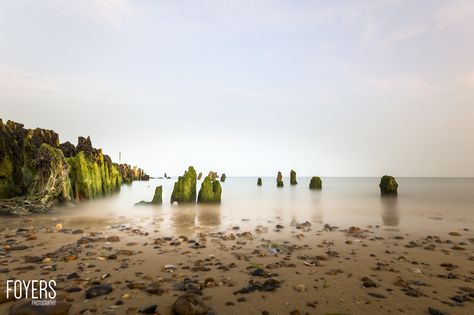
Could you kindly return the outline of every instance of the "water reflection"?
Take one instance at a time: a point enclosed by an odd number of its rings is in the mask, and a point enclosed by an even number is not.
[[[179,235],[190,236],[193,234],[196,221],[196,213],[197,213],[195,205],[183,205],[181,206],[174,207],[171,210],[171,225],[174,232]]]
[[[399,225],[399,218],[398,201],[398,197],[396,196],[382,196],[381,198],[381,202],[383,206],[381,217],[382,215],[382,219],[383,223],[386,226],[391,226],[395,227]]]
[[[315,223],[323,224],[323,212],[321,206],[322,202],[321,197],[322,199],[321,191],[317,190],[309,190],[310,199],[311,211],[311,220],[314,224]]]
[[[197,220],[198,224],[202,226],[213,227],[222,225],[221,224],[221,206],[219,205],[202,205],[198,207],[198,211]]]

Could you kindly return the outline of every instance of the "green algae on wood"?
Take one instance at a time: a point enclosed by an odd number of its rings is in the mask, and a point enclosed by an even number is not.
[[[178,179],[175,183],[171,197],[171,203],[177,202],[180,203],[192,203],[196,202],[196,184],[197,182],[196,177],[196,173],[195,169],[191,166],[186,170],[183,176],[178,177]]]
[[[310,179],[309,189],[322,189],[322,181],[320,177],[314,176]]]
[[[291,170],[290,173],[290,185],[297,185],[296,174],[297,173],[293,170]]]
[[[161,205],[162,203],[162,185],[156,186],[153,198],[151,202],[145,201],[141,201],[135,204],[135,206],[148,205]]]
[[[262,178],[259,177],[257,180],[257,184],[258,186],[262,186]]]
[[[151,202],[153,204],[162,204],[162,191],[163,193],[162,185],[155,187],[155,191],[154,196]]]
[[[283,181],[283,177],[281,172],[279,171],[277,175],[277,180],[276,178],[277,183],[277,187],[282,187],[284,186]]]
[[[381,179],[379,186],[382,195],[397,195],[398,193],[398,184],[394,177],[386,175],[384,175]]]
[[[221,201],[222,188],[218,180],[213,180],[208,176],[207,175],[202,183],[198,196],[198,203],[220,203]]]

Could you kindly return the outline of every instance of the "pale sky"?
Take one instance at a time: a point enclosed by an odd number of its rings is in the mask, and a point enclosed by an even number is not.
[[[94,147],[100,147],[116,161],[120,150],[125,162],[142,166],[150,175],[179,174],[190,164],[202,171],[215,170],[233,176],[253,175],[257,176],[274,175],[280,169],[286,176],[292,167],[300,175],[343,176],[379,176],[387,173],[396,176],[474,176],[474,1],[397,1],[172,1],[84,0],[78,1],[0,0],[0,118],[23,122],[27,128],[41,127],[58,131],[61,140],[76,143],[78,135],[91,136]]]

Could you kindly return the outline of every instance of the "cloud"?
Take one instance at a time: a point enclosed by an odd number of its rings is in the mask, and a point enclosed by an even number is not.
[[[137,2],[126,0],[87,0],[75,1],[64,0],[57,2],[53,2],[53,6],[62,14],[68,16],[75,16],[89,21],[110,31],[114,31],[121,30],[127,18],[136,14],[141,6],[137,5]]]
[[[62,89],[58,82],[42,75],[26,71],[22,69],[9,66],[0,66],[0,96],[18,97],[33,96],[39,98],[52,98]]]
[[[463,74],[458,77],[458,82],[459,82],[461,86],[468,88],[474,88],[474,70]]]

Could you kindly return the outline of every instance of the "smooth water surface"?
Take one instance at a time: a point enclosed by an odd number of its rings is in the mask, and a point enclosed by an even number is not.
[[[263,178],[263,187],[256,186],[257,178],[243,177],[229,177],[223,184],[222,205],[189,205],[171,206],[169,201],[175,179],[153,179],[148,182],[135,182],[130,185],[123,185],[120,193],[106,198],[84,202],[72,207],[61,207],[48,214],[27,218],[29,225],[53,225],[58,221],[66,227],[82,227],[86,226],[99,228],[118,223],[139,222],[151,219],[155,222],[159,222],[159,228],[163,233],[192,235],[198,227],[219,230],[238,225],[251,228],[258,225],[273,226],[277,223],[287,225],[293,221],[300,222],[309,221],[315,224],[327,224],[343,227],[355,226],[378,225],[386,229],[395,229],[405,232],[433,233],[459,228],[474,228],[474,179],[399,178],[399,197],[381,198],[378,186],[379,178],[323,178],[323,187],[322,191],[308,190],[309,178],[298,178],[298,185],[290,186],[287,177],[283,188],[277,188],[275,178]],[[156,185],[163,185],[163,206],[133,206],[141,200],[151,201]],[[1,223],[13,226],[25,224],[24,218],[2,218]]]

